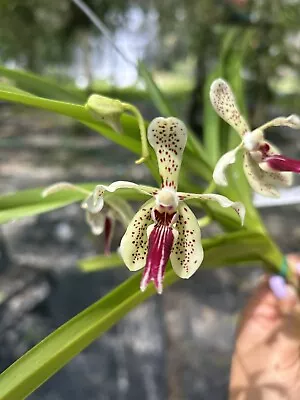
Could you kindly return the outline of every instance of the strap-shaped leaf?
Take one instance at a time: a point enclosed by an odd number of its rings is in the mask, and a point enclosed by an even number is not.
[[[109,255],[103,255],[103,254],[88,258],[84,259],[78,261],[79,268],[83,271],[86,272],[90,272],[109,269],[119,267],[124,265],[123,261],[121,257],[118,253],[112,253]]]
[[[38,96],[49,97],[54,99],[78,102],[84,102],[86,97],[84,92],[77,91],[66,88],[56,83],[49,78],[36,74],[22,70],[12,69],[7,68],[3,66],[0,66],[0,76],[6,77],[13,81],[18,88],[24,91],[26,91]]]
[[[139,137],[140,136],[137,124],[135,118],[128,115],[123,115],[121,119],[124,129],[124,134],[121,135],[103,123],[95,120],[89,112],[82,105],[47,99],[29,94],[25,94],[12,90],[10,91],[0,90],[0,99],[22,104],[58,113],[66,116],[71,117],[88,126],[92,129],[100,133],[108,139],[137,154],[139,154],[141,145]]]
[[[84,199],[86,195],[77,191],[71,190],[64,190],[47,197],[42,197],[43,187],[34,189],[19,191],[15,193],[7,194],[0,196],[0,224],[19,219],[25,217],[39,214],[63,207],[67,205]],[[129,189],[120,189],[117,195],[127,200],[142,201],[146,199],[145,195]],[[78,184],[88,190],[92,191],[95,187],[95,183],[89,183],[85,184]],[[106,194],[107,197],[112,197],[112,194]]]

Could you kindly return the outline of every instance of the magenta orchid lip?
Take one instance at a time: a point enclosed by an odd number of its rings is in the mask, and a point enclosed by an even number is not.
[[[267,156],[264,161],[272,170],[277,171],[285,172],[287,171],[296,173],[300,173],[300,160],[293,159],[279,154],[274,154],[276,155]]]
[[[175,237],[171,226],[166,225],[162,225],[156,224],[149,236],[148,252],[147,254],[146,263],[143,274],[143,277],[141,281],[140,287],[143,292],[151,280],[154,284],[158,293],[161,294],[163,290],[163,279],[167,262],[168,262],[171,252]]]

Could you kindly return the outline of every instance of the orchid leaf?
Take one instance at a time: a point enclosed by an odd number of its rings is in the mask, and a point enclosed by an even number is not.
[[[124,265],[123,261],[118,253],[113,253],[109,255],[99,255],[92,257],[80,260],[78,262],[79,267],[82,271],[87,272],[91,272],[99,270],[104,270],[117,267],[122,266]]]
[[[58,113],[73,118],[95,130],[108,139],[131,151],[136,154],[140,154],[140,150],[141,144],[140,144],[138,127],[135,118],[124,114],[121,119],[124,130],[124,134],[119,134],[105,124],[94,119],[92,115],[82,105],[43,98],[29,94],[18,93],[13,90],[5,91],[0,89],[0,99],[35,107]]]
[[[15,221],[21,218],[35,215],[47,212],[66,206],[75,202],[83,200],[86,196],[82,193],[70,190],[63,190],[61,191],[43,198],[42,195],[44,188],[37,188],[34,189],[19,191],[15,193],[7,194],[0,196],[0,224],[1,224],[11,221]],[[120,189],[117,194],[127,200],[144,201],[146,197],[142,194],[130,189]],[[78,185],[88,190],[92,191],[97,183],[88,183],[86,184],[78,184]],[[107,196],[114,196],[111,194],[107,194]]]
[[[139,71],[140,75],[143,79],[150,97],[154,104],[157,108],[160,114],[165,117],[176,116],[176,112],[171,106],[155,82],[149,71],[146,66],[142,61],[139,61]],[[197,139],[193,133],[194,132],[189,131],[189,133],[186,150],[187,151],[194,154],[198,156],[202,163],[206,163],[206,167],[211,167],[209,159],[201,144]],[[201,168],[201,165],[198,166]]]
[[[0,66],[0,76],[5,77],[9,79],[14,82],[16,87],[26,92],[29,92],[35,95],[43,97],[47,97],[52,98],[58,100],[62,100],[76,102],[84,102],[86,96],[82,93],[74,91],[68,89],[61,85],[56,83],[49,78],[44,77],[33,73],[22,70],[12,69],[7,68],[3,66]]]
[[[146,86],[148,92],[154,104],[157,108],[161,114],[161,116],[167,117],[170,116],[175,116],[175,112],[163,94],[154,81],[150,73],[145,65],[142,61],[139,61],[138,70],[140,75],[143,79]]]

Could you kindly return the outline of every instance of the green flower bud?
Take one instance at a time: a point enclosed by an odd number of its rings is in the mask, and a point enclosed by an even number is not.
[[[122,132],[122,128],[120,120],[121,115],[126,109],[121,101],[114,99],[109,98],[104,96],[94,94],[89,97],[87,102],[85,106],[87,110],[91,112],[95,118],[101,120],[110,126],[116,131],[120,133]]]

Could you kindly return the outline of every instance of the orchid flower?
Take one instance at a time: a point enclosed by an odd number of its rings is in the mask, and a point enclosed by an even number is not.
[[[245,211],[244,206],[238,202],[233,202],[223,196],[215,194],[198,194],[177,192],[178,179],[183,153],[187,138],[187,131],[184,123],[175,118],[160,118],[153,119],[148,128],[148,141],[153,148],[157,156],[159,171],[162,180],[160,188],[140,185],[126,181],[117,181],[108,186],[100,185],[96,186],[92,195],[84,203],[84,207],[91,212],[98,212],[102,209],[104,202],[103,196],[105,192],[114,192],[119,189],[126,188],[134,189],[151,197],[147,202],[142,205],[131,221],[121,241],[120,252],[126,266],[133,272],[144,268],[140,288],[143,292],[152,280],[158,293],[162,293],[164,273],[169,257],[173,268],[178,276],[185,279],[193,275],[202,263],[203,257],[203,249],[201,243],[201,234],[199,225],[195,216],[184,200],[195,199],[204,201],[211,200],[217,201],[223,207],[232,207],[238,214],[243,222]]]
[[[227,186],[228,183],[225,175],[225,171],[228,165],[235,163],[237,154],[239,150],[243,150],[243,163],[244,171],[250,185],[256,192],[268,197],[280,197],[276,186],[290,186],[292,183],[292,172],[300,173],[300,161],[294,160],[281,155],[278,149],[264,138],[264,130],[270,127],[277,126],[285,126],[295,129],[300,129],[300,118],[296,115],[291,115],[288,117],[279,117],[272,120],[252,131],[243,117],[240,113],[236,104],[235,98],[230,87],[227,82],[221,79],[217,79],[212,83],[210,91],[210,97],[212,105],[220,117],[235,129],[242,139],[241,143],[234,149],[224,154],[217,163],[214,170],[213,178],[216,183],[222,186]]]
[[[110,253],[110,249],[116,221],[121,222],[126,229],[134,214],[132,209],[125,200],[115,195],[106,199],[106,203],[101,211],[102,212],[93,212],[93,209],[89,210],[84,206],[93,193],[81,187],[68,182],[59,182],[47,188],[43,191],[42,196],[44,197],[62,190],[72,190],[86,194],[87,197],[82,204],[82,208],[86,209],[85,215],[86,221],[90,227],[93,234],[96,235],[100,235],[104,232],[104,253],[108,256]]]

